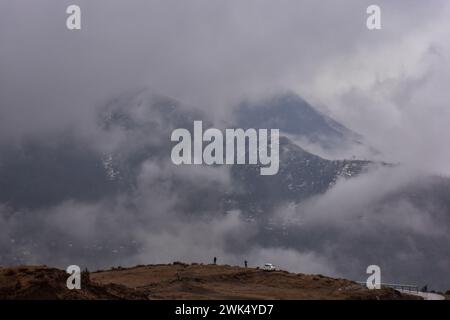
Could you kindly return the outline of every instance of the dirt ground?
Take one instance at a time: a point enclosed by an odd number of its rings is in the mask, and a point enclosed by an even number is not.
[[[331,278],[320,275],[295,274],[282,271],[265,271],[253,268],[246,268],[224,265],[211,265],[174,263],[167,265],[158,265],[138,266],[130,268],[114,268],[110,270],[82,273],[82,290],[69,290],[66,286],[66,280],[68,276],[65,271],[44,266],[26,266],[10,268],[0,268],[0,299],[140,299],[238,299],[330,299],[337,300],[358,299],[378,299],[383,300],[414,299],[414,297],[402,294],[392,289],[369,290],[349,280]]]

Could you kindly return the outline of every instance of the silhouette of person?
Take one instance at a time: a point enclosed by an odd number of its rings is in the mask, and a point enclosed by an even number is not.
[[[217,264],[217,259],[218,258],[214,257],[214,264]]]
[[[248,263],[246,259],[244,262],[245,264],[245,268],[249,267],[248,266]]]

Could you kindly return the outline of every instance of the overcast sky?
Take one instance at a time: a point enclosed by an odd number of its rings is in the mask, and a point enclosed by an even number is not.
[[[292,90],[352,129],[362,134],[391,161],[410,161],[419,166],[431,167],[438,172],[450,173],[450,151],[447,147],[450,113],[447,103],[450,93],[445,87],[450,78],[449,49],[448,43],[450,28],[448,1],[375,1],[382,9],[382,31],[369,31],[366,27],[366,7],[374,1],[348,0],[343,1],[257,0],[197,0],[183,1],[163,0],[141,1],[92,0],[86,1],[27,1],[5,0],[0,2],[0,135],[2,140],[70,127],[83,131],[92,130],[94,108],[116,94],[139,87],[145,87],[178,99],[188,105],[205,108],[215,120],[225,119],[234,105],[244,97],[256,98],[286,90]],[[68,31],[65,26],[66,7],[74,3],[80,5],[82,12],[82,31]]]
[[[367,142],[382,153],[385,160],[408,163],[413,167],[450,175],[450,107],[450,60],[450,2],[446,0],[375,0],[310,0],[77,0],[1,0],[0,5],[0,146],[19,142],[22,137],[57,137],[64,129],[105,144],[96,116],[105,102],[126,92],[144,88],[179,100],[181,107],[198,108],[218,122],[232,116],[233,108],[243,99],[260,99],[280,92],[294,91],[317,108],[365,137]],[[207,221],[191,215],[193,201],[188,197],[191,190],[213,190],[224,193],[232,189],[228,169],[185,167],[183,171],[174,171],[169,162],[147,159],[136,173],[138,182],[132,193],[120,194],[113,199],[66,200],[38,209],[18,210],[0,202],[0,261],[28,263],[73,264],[74,259],[91,267],[105,267],[120,264],[169,262],[173,259],[204,261],[216,255],[230,263],[241,263],[245,257],[254,265],[273,260],[290,270],[360,278],[366,262],[378,256],[399,280],[430,279],[437,285],[448,271],[448,246],[435,246],[439,243],[448,244],[448,208],[429,203],[429,211],[402,200],[388,205],[379,201],[385,196],[410,184],[419,185],[415,169],[393,173],[390,168],[338,183],[325,194],[294,209],[288,202],[274,214],[274,219],[289,220],[295,231],[290,244],[266,247],[267,239],[235,212],[227,215],[212,213]],[[131,130],[124,133],[126,139],[111,146],[119,154],[131,153],[152,139],[166,142],[158,134],[146,137],[147,131],[134,135]],[[375,3],[382,8],[382,30],[370,31],[366,28],[366,6]],[[76,3],[82,8],[82,31],[66,30],[66,7]],[[166,123],[158,123],[159,134],[164,135],[169,127]],[[139,97],[130,100],[130,109],[139,107]],[[137,123],[149,125],[150,121],[141,117]],[[91,256],[85,256],[86,248],[94,250]],[[89,148],[81,149],[90,160]],[[303,219],[298,226],[290,218]],[[137,242],[143,251],[134,252]]]

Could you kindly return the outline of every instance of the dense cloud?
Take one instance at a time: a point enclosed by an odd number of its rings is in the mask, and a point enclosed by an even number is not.
[[[423,173],[418,173],[406,168],[378,168],[365,175],[340,181],[324,195],[310,199],[300,204],[290,204],[278,209],[274,214],[277,223],[289,226],[291,235],[286,242],[300,250],[313,247],[317,254],[326,256],[341,273],[364,279],[365,267],[372,264],[379,265],[383,272],[383,282],[398,282],[422,284],[429,283],[445,289],[449,284],[445,276],[450,265],[447,255],[448,250],[450,217],[448,213],[448,206],[442,205],[433,188],[433,181],[427,179]]]
[[[94,268],[178,260],[208,262],[216,255],[222,263],[242,264],[244,258],[253,266],[269,261],[289,270],[363,279],[368,264],[380,264],[387,281],[426,284],[442,288],[450,287],[443,279],[449,267],[449,206],[434,188],[446,189],[447,184],[425,179],[426,173],[449,174],[450,152],[447,146],[450,91],[445,87],[450,80],[448,1],[376,1],[382,8],[383,30],[373,32],[365,27],[367,1],[234,0],[75,1],[82,7],[82,31],[65,30],[66,8],[73,1],[21,1],[5,0],[0,2],[0,174],[15,164],[41,169],[41,179],[22,170],[13,180],[20,187],[29,179],[35,196],[45,192],[45,185],[65,185],[54,189],[50,198],[22,199],[1,181],[0,226],[0,264],[42,263],[64,267],[72,263]],[[340,180],[323,194],[299,203],[283,202],[263,217],[277,223],[275,228],[249,218],[243,207],[229,210],[222,197],[237,191],[229,167],[174,167],[169,160],[169,131],[199,117],[223,126],[233,121],[234,109],[243,99],[254,101],[283,91],[293,91],[354,131],[363,134],[368,144],[379,151],[378,160],[407,163],[407,167],[374,168],[359,177]],[[158,104],[182,110],[183,114],[162,112]],[[146,88],[172,98],[149,94],[139,88]]]
[[[244,211],[234,210],[225,213],[219,204],[204,199],[217,195],[209,189],[224,189],[220,194],[232,191],[227,172],[222,168],[172,169],[147,160],[141,171],[137,188],[131,193],[92,202],[67,200],[57,205],[38,210],[24,210],[14,212],[6,207],[1,207],[1,261],[6,264],[20,263],[50,264],[63,267],[74,263],[91,268],[107,268],[113,265],[129,266],[139,264],[171,262],[177,260],[209,263],[215,255],[221,263],[241,265],[245,259],[254,267],[270,261],[283,269],[297,272],[316,273],[364,280],[366,266],[373,264],[381,265],[384,282],[398,282],[421,285],[428,284],[436,288],[445,289],[450,285],[445,276],[449,267],[448,251],[450,218],[447,205],[443,206],[439,197],[433,195],[433,180],[423,184],[424,176],[402,168],[374,168],[367,174],[350,179],[341,180],[324,194],[299,203],[285,203],[261,217],[270,220],[248,219]],[[189,194],[189,189],[195,189],[196,195]],[[402,195],[395,195],[399,189]]]
[[[62,128],[70,126],[83,131],[93,130],[92,113],[96,106],[112,96],[137,86],[148,86],[161,93],[179,99],[188,105],[204,108],[217,120],[222,120],[242,97],[256,98],[282,90],[293,90],[325,109],[329,109],[333,116],[356,131],[368,136],[369,141],[400,162],[435,150],[428,146],[440,137],[433,130],[445,130],[445,110],[446,91],[441,89],[448,75],[448,36],[447,2],[399,1],[378,1],[382,8],[383,30],[371,33],[365,26],[367,1],[348,0],[338,5],[332,1],[211,1],[193,0],[188,2],[168,1],[98,1],[77,1],[82,8],[83,30],[70,33],[65,27],[67,1],[49,1],[31,2],[3,1],[1,5],[0,58],[1,138]],[[417,150],[411,147],[406,152],[398,152],[411,139],[423,139]],[[448,163],[447,153],[441,152],[436,160],[437,164]]]

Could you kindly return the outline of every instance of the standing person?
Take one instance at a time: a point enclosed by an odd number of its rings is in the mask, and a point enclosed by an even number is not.
[[[217,257],[214,257],[214,265],[218,264],[217,263]]]
[[[246,269],[248,267],[248,263],[246,259],[244,262],[245,266]]]

